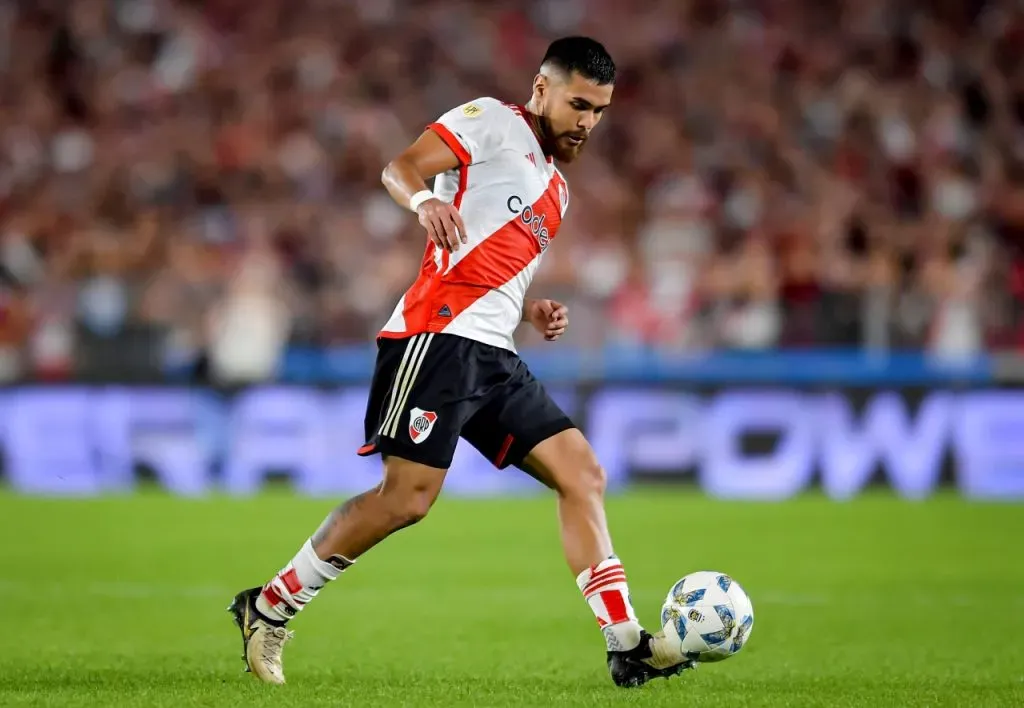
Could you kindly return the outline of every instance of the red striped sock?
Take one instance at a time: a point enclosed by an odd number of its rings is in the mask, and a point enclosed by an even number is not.
[[[583,571],[577,578],[577,584],[595,615],[605,637],[608,649],[614,651],[634,649],[639,643],[641,628],[631,604],[625,570],[616,556],[611,557]]]
[[[307,540],[293,559],[265,585],[256,601],[256,608],[259,613],[272,620],[286,622],[303,609],[306,604],[313,599],[324,585],[338,576],[338,575],[353,562],[336,555],[329,561],[321,560],[314,551],[311,540]]]

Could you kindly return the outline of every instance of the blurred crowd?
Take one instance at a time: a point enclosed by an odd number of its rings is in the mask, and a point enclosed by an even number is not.
[[[379,182],[382,166],[446,109],[484,94],[524,103],[546,44],[558,35],[589,34],[604,42],[620,66],[614,102],[580,161],[565,170],[572,195],[570,213],[534,284],[533,293],[567,301],[572,319],[568,340],[580,346],[653,345],[692,350],[816,346],[921,348],[951,357],[1024,342],[1019,312],[1024,284],[1024,8],[1011,0],[635,0],[0,0],[0,378],[67,375],[83,350],[106,362],[135,357],[155,366],[194,361],[225,377],[261,376],[288,343],[332,345],[369,342],[414,276],[425,240],[412,216],[392,204]]]

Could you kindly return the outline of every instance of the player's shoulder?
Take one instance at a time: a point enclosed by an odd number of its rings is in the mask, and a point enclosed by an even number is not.
[[[458,114],[467,119],[479,119],[483,121],[506,121],[521,115],[521,108],[513,104],[488,96],[482,96],[462,104],[453,109],[452,112]]]

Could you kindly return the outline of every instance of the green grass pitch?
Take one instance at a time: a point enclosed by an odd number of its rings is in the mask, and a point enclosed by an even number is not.
[[[619,553],[625,562],[640,620],[655,625],[660,601],[674,580],[695,569],[730,572],[752,595],[757,624],[741,655],[632,692],[614,688],[606,673],[600,632],[561,559],[551,498],[481,501],[442,499],[424,524],[396,535],[332,585],[293,624],[297,636],[285,653],[288,685],[270,688],[241,673],[240,640],[224,609],[235,590],[262,582],[285,562],[331,504],[274,491],[253,498],[184,500],[151,493],[89,501],[32,499],[0,494],[0,706],[322,706],[333,705],[480,706],[1024,706],[1024,507],[970,504],[945,495],[917,504],[874,494],[841,505],[814,495],[779,504],[725,503],[673,490],[645,490],[613,498],[608,509]]]

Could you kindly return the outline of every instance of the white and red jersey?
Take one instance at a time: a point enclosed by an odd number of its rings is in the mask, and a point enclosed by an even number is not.
[[[514,351],[513,333],[520,322],[525,296],[545,250],[556,234],[569,202],[566,182],[550,158],[546,157],[521,107],[481,97],[446,113],[428,127],[441,137],[459,158],[459,168],[436,176],[433,194],[458,208],[466,228],[468,241],[452,254],[428,242],[417,280],[404,294],[379,336],[398,339],[425,332],[453,334]]]

